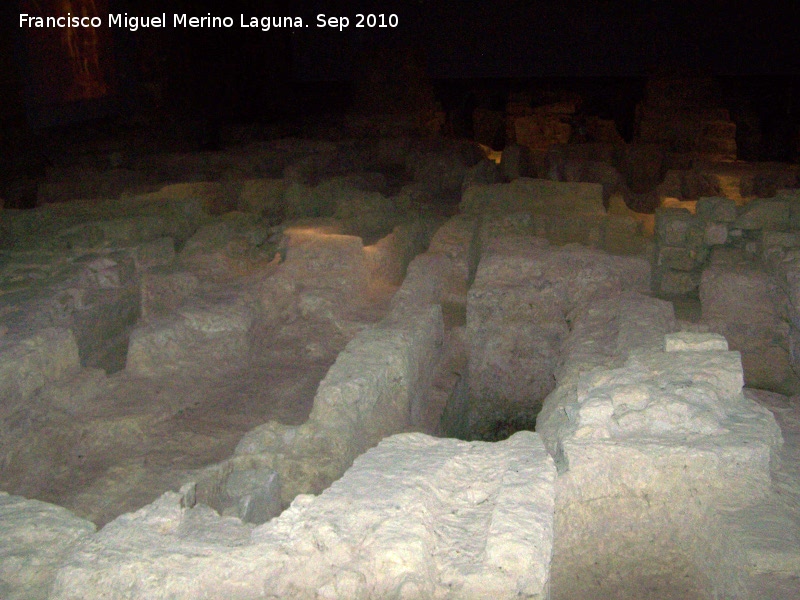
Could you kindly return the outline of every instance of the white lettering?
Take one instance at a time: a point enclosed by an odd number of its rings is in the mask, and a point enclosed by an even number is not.
[[[332,17],[326,18],[325,14],[319,14],[317,17],[318,27],[326,27],[337,28],[341,31],[349,26],[349,17]]]

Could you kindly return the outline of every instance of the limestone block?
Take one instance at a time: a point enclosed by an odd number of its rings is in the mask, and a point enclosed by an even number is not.
[[[629,357],[644,353],[659,351],[664,348],[664,336],[675,331],[677,326],[672,303],[633,291],[618,293],[595,298],[590,302],[576,308],[570,314],[570,333],[561,346],[559,366],[555,373],[558,386],[554,392],[548,396],[537,419],[536,430],[541,433],[550,452],[555,454],[559,430],[566,424],[566,407],[577,393],[577,385],[581,376],[598,368],[611,368],[622,365]]]
[[[629,215],[625,215],[609,214],[605,222],[605,229],[602,247],[606,252],[617,254],[625,254],[634,255],[643,253],[645,249],[647,241],[643,235],[641,223],[633,217]]]
[[[630,459],[624,463],[627,474],[617,473],[612,476],[602,470],[583,473],[582,498],[586,501],[595,494],[609,493],[609,486],[621,485],[643,490],[655,485],[661,477],[669,477],[670,485],[682,489],[688,495],[692,482],[725,506],[740,507],[753,503],[767,494],[770,488],[769,464],[782,439],[771,413],[744,397],[741,392],[744,383],[739,352],[682,350],[640,354],[630,357],[620,369],[600,370],[582,376],[577,386],[576,404],[564,407],[569,420],[559,433],[565,469],[582,468],[594,461],[596,470],[600,454],[613,448]],[[652,446],[646,440],[656,441],[671,449],[665,453],[658,445]],[[661,474],[647,476],[642,469],[654,469]],[[657,485],[666,485],[668,480],[661,480]],[[714,463],[713,471],[706,471]]]
[[[760,252],[762,261],[766,263],[776,263],[782,261],[788,250],[800,247],[800,232],[784,232],[764,230],[760,236]]]
[[[315,187],[304,183],[292,182],[287,187],[284,194],[285,202],[284,214],[286,218],[321,217],[332,216],[335,210],[335,204],[325,204],[326,199],[315,193]]]
[[[189,372],[207,371],[216,372],[228,370],[242,364],[246,360],[249,350],[249,332],[254,320],[255,313],[250,307],[234,299],[214,304],[197,301],[192,304],[182,306],[170,317],[150,321],[139,326],[131,333],[126,368],[132,374],[148,377],[172,374],[185,370]]]
[[[38,393],[39,398],[55,409],[64,411],[72,415],[81,416],[92,410],[92,400],[103,391],[107,381],[106,373],[103,369],[85,368],[77,371],[72,374],[48,384],[43,387]]]
[[[468,214],[499,213],[509,214],[523,212],[567,216],[583,214],[605,215],[602,185],[593,183],[561,182],[521,177],[508,184],[482,185],[474,185],[464,190],[460,207],[461,211]]]
[[[390,314],[386,316],[392,320],[402,319],[405,311],[421,305],[440,304],[445,293],[445,284],[447,276],[453,272],[451,261],[447,256],[440,253],[425,252],[413,259],[409,265],[402,285],[392,298],[390,305]]]
[[[16,396],[23,400],[48,383],[56,380],[80,368],[78,346],[72,332],[66,329],[46,328],[26,337],[6,335],[0,338],[0,395],[5,398]]]
[[[365,289],[368,280],[369,272],[362,241],[359,237],[324,233],[316,228],[299,226],[287,228],[284,233],[286,237],[286,255],[282,270],[299,281],[303,281],[306,287],[334,289],[350,294]]]
[[[737,211],[736,204],[733,200],[723,197],[702,197],[697,200],[696,211],[697,216],[704,220],[719,223],[731,223],[737,220]]]
[[[714,330],[725,335],[733,349],[741,351],[747,386],[793,394],[798,385],[790,369],[789,338],[789,326],[784,317],[787,304],[785,292],[774,277],[754,264],[745,262],[721,264],[709,268],[704,271],[700,288],[703,321],[709,323]]]
[[[96,531],[94,524],[73,514],[65,508],[35,500],[30,500],[0,492],[0,594],[6,600],[46,600],[57,570],[75,545]]]
[[[282,500],[288,504],[298,493],[317,493],[342,475],[354,458],[386,436],[416,426],[424,411],[423,406],[442,351],[444,328],[441,307],[430,302],[441,293],[442,269],[447,261],[437,254],[417,263],[421,268],[412,268],[388,314],[378,326],[360,331],[339,355],[318,388],[308,423],[298,427],[290,427],[271,422],[248,432],[237,446],[237,457],[244,459],[254,456],[279,472],[282,484]]]
[[[657,265],[680,271],[692,271],[702,259],[702,256],[698,256],[697,252],[688,248],[682,247],[662,246],[658,248]]]
[[[794,231],[800,230],[800,190],[796,189],[784,189],[778,190],[775,196],[776,200],[788,201],[790,208],[790,229]],[[800,179],[800,175],[798,175],[799,181]]]
[[[259,525],[280,514],[282,508],[281,504],[280,481],[277,471],[268,468],[237,470],[228,476],[225,483],[225,493],[229,502],[229,510],[225,510],[223,514],[232,514],[244,522]]]
[[[659,242],[665,246],[686,247],[697,249],[702,246],[704,233],[700,220],[684,208],[659,208],[656,212],[656,235]]]
[[[626,288],[645,289],[647,280],[637,286],[637,259],[614,257],[580,247],[551,248],[543,240],[522,236],[508,236],[494,239],[485,250],[467,300],[467,342],[469,350],[469,410],[473,430],[487,437],[496,427],[519,426],[534,419],[542,401],[555,387],[555,373],[561,362],[560,351],[569,331],[567,316],[577,314],[585,307],[604,298],[615,297]]]
[[[59,231],[56,238],[59,246],[66,249],[86,249],[100,247],[113,247],[128,246],[150,241],[170,234],[172,227],[163,215],[142,215],[84,223]]]
[[[348,232],[364,238],[373,238],[377,235],[384,235],[392,229],[399,218],[393,201],[377,191],[366,191],[354,188],[342,193],[336,198],[334,216],[344,224]]]
[[[214,215],[220,215],[235,209],[236,201],[234,190],[230,189],[222,184],[214,182],[194,182],[190,183],[179,183],[166,186],[159,191],[159,195],[175,200],[187,200],[191,199],[198,200],[206,213]]]
[[[777,231],[785,231],[789,228],[790,222],[790,205],[788,201],[775,199],[757,199],[752,201],[745,206],[744,211],[736,220],[734,226],[743,230],[748,230],[763,229]]]
[[[478,253],[477,246],[477,235],[479,220],[473,217],[459,215],[450,219],[436,231],[431,240],[428,252],[433,253],[440,253],[446,255],[450,259],[451,271],[445,278],[445,284],[444,299],[449,302],[464,304],[470,280],[477,268]]]
[[[193,272],[202,278],[223,280],[264,270],[275,257],[279,247],[272,237],[269,229],[252,214],[231,212],[200,228],[185,244],[178,255],[177,263],[180,267]]]
[[[725,245],[728,240],[728,226],[723,223],[710,222],[705,224],[704,245],[709,246],[714,246]]]
[[[261,216],[280,217],[284,215],[284,196],[289,182],[283,179],[247,179],[242,182],[242,186],[238,196],[237,209],[244,212],[254,213]]]
[[[559,181],[597,183],[602,185],[604,201],[607,205],[612,194],[624,192],[625,188],[624,180],[616,169],[610,164],[596,160],[558,158],[555,152],[548,157],[552,162],[547,178]]]
[[[728,344],[726,339],[719,334],[682,331],[669,334],[664,337],[665,351],[668,352],[693,351],[728,351]]]
[[[516,143],[526,146],[534,150],[546,150],[551,144],[566,144],[569,140],[572,130],[568,122],[563,122],[559,113],[542,113],[538,114],[513,118],[513,124]]]
[[[142,275],[140,287],[141,292],[141,314],[143,319],[149,319],[161,315],[165,315],[177,308],[197,290],[199,285],[199,280],[197,276],[187,271],[168,268],[153,268]]]
[[[395,227],[391,233],[372,245],[364,247],[364,251],[370,274],[370,279],[387,281],[397,285],[402,284],[409,263],[429,245],[431,238],[441,221],[434,219],[421,218],[403,223]]]
[[[414,182],[426,193],[434,197],[444,196],[460,192],[468,168],[474,165],[481,158],[481,154],[476,145],[475,151],[462,153],[458,147],[450,150],[427,152],[412,152],[406,162],[407,169],[412,175]]]
[[[81,545],[58,574],[51,595],[52,600],[146,598],[150,600],[207,597],[261,598],[268,591],[269,595],[302,599],[402,598],[445,597],[466,599],[547,598],[553,531],[555,469],[537,434],[522,431],[506,441],[491,445],[412,434],[392,436],[356,460],[351,470],[318,497],[299,496],[282,515],[256,528],[220,517],[202,505],[193,506],[188,496],[170,493],[139,511],[119,518]]]

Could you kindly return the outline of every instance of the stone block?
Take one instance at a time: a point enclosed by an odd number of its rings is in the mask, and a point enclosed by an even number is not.
[[[166,315],[176,309],[198,289],[199,283],[197,276],[187,271],[168,268],[154,268],[142,275],[140,287],[141,292],[141,315],[143,319],[150,319],[154,317]]]
[[[58,569],[77,543],[95,532],[95,524],[78,517],[66,509],[56,505],[11,495],[0,491],[0,593],[5,600],[45,600],[49,598],[49,591]]]
[[[544,240],[527,236],[508,236],[494,239],[485,250],[467,300],[467,344],[469,351],[469,414],[473,432],[487,439],[509,428],[520,428],[533,422],[543,400],[555,387],[555,372],[561,363],[560,352],[570,330],[565,315],[572,315],[602,298],[614,297],[627,288],[646,289],[647,282],[636,283],[637,262],[633,259],[614,257],[580,247],[551,248]]]
[[[433,253],[441,253],[450,258],[451,271],[445,278],[445,289],[444,296],[447,302],[465,304],[468,287],[477,268],[478,254],[477,242],[479,221],[476,217],[457,216],[450,219],[438,229],[431,240],[428,252]]]
[[[247,179],[242,182],[237,201],[237,209],[244,212],[254,213],[259,215],[278,218],[283,216],[285,207],[284,195],[289,184],[285,179]]]
[[[786,320],[787,302],[787,292],[774,276],[762,269],[753,261],[740,261],[727,264],[723,263],[704,269],[700,288],[700,296],[703,320],[715,331],[726,336],[732,349],[741,351],[747,385],[790,395],[800,390],[800,385],[790,366],[789,341],[789,324]]]
[[[551,144],[565,144],[569,141],[572,129],[569,123],[562,121],[561,115],[557,113],[541,113],[532,115],[520,116],[513,119],[514,138],[516,143],[527,147],[533,150],[546,150]]]
[[[287,228],[284,232],[286,243],[285,260],[282,266],[282,271],[309,287],[339,290],[351,295],[357,291],[365,289],[368,281],[369,271],[362,240],[356,236],[329,234],[313,226],[300,226]]]
[[[698,333],[684,331],[668,334],[664,338],[665,352],[696,351],[720,351],[725,352],[729,350],[727,341],[724,337],[718,334],[708,333]]]
[[[663,246],[658,248],[657,265],[680,271],[693,271],[701,260],[704,257],[695,251],[684,247],[677,247]]]
[[[462,190],[472,185],[479,184],[492,184],[501,182],[504,179],[501,170],[496,163],[488,159],[483,159],[467,169],[462,184]]]
[[[174,374],[178,372],[201,373],[223,372],[241,365],[247,358],[250,346],[249,332],[254,320],[254,313],[251,308],[234,300],[215,304],[197,303],[182,306],[170,317],[151,321],[137,327],[131,334],[125,370],[137,376],[150,377]]]
[[[266,522],[280,514],[282,510],[279,475],[275,470],[267,468],[252,469],[235,471],[228,476],[225,485],[225,493],[229,502],[228,507],[222,514],[232,514],[246,523],[258,525]]]
[[[704,241],[704,245],[709,246],[716,246],[725,245],[728,240],[728,226],[724,223],[709,222],[705,224]]]
[[[631,216],[625,215],[609,214],[606,220],[602,248],[607,252],[614,254],[625,254],[636,255],[644,253],[647,241],[642,232],[642,228],[641,223]]]
[[[734,224],[736,228],[744,230],[750,230],[763,229],[777,231],[785,231],[789,229],[791,212],[789,202],[784,200],[770,199],[756,199],[747,204],[742,213],[737,219]]]
[[[697,216],[704,220],[719,223],[731,223],[737,220],[737,209],[736,204],[733,200],[723,197],[700,197],[697,202],[696,211]]]
[[[789,250],[800,247],[800,232],[786,232],[763,230],[760,236],[760,247],[761,259],[766,263],[780,262]]]
[[[235,209],[236,205],[236,199],[234,190],[216,182],[194,182],[190,183],[179,183],[166,186],[157,192],[159,196],[173,200],[198,200],[206,213],[214,215],[220,215]]]
[[[497,213],[508,214],[524,212],[539,214],[558,215],[564,217],[578,215],[605,215],[602,185],[593,183],[561,182],[521,177],[508,184],[482,185],[474,185],[464,191],[460,207],[462,213],[473,214]]]
[[[666,246],[685,247],[697,247],[703,244],[703,231],[700,220],[684,208],[659,208],[656,212],[656,235],[658,242]]]
[[[0,337],[0,396],[5,400],[3,408],[11,408],[10,399],[25,400],[46,384],[61,378],[80,368],[79,350],[73,333],[69,330],[57,328],[47,328],[25,337],[7,335]]]
[[[276,240],[272,239],[270,230],[253,214],[231,212],[199,228],[183,247],[177,257],[177,264],[203,278],[223,281],[238,276],[262,272],[274,258],[279,249]]]

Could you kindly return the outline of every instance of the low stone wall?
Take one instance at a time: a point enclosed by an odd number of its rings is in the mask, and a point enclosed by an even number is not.
[[[654,291],[665,296],[695,293],[700,285],[701,276],[713,248],[722,247],[738,249],[767,264],[779,261],[782,253],[793,248],[800,248],[800,194],[795,190],[784,190],[773,198],[754,200],[739,208],[732,199],[720,197],[704,197],[697,201],[695,215],[683,208],[660,208],[656,214],[656,246],[654,258]]]
[[[467,299],[467,340],[469,351],[469,427],[476,439],[501,439],[511,431],[532,427],[544,399],[556,386],[555,373],[561,361],[561,349],[570,329],[570,322],[576,314],[597,299],[617,295],[624,290],[648,288],[649,268],[644,258],[616,257],[580,246],[551,247],[544,239],[527,236],[501,236],[488,241]]]
[[[300,495],[280,517],[256,528],[235,520],[223,519],[202,505],[194,507],[191,492],[165,494],[156,502],[113,523],[75,548],[75,552],[59,571],[49,597],[53,600],[145,598],[149,600],[206,597],[328,599],[377,598],[527,598],[543,600],[549,597],[549,566],[552,548],[555,469],[537,434],[525,432],[493,445],[432,438],[419,433],[392,436],[356,460],[346,474],[318,497]]]
[[[450,266],[446,256],[425,254],[412,261],[404,282],[394,299],[390,312],[380,323],[359,333],[344,349],[319,386],[309,420],[299,428],[271,422],[252,430],[241,439],[234,457],[203,472],[198,481],[199,497],[213,505],[219,505],[227,477],[234,471],[269,468],[276,470],[280,476],[282,501],[287,504],[299,493],[319,493],[342,475],[356,457],[390,434],[412,429],[420,411],[419,405],[427,390],[442,352],[443,326],[441,306],[442,283]]]
[[[732,200],[720,197],[702,198],[697,202],[695,215],[684,209],[660,209],[656,218],[656,242],[653,283],[655,292],[665,296],[698,294],[702,308],[702,323],[711,330],[724,335],[733,348],[741,352],[747,385],[791,395],[800,391],[800,381],[791,341],[796,322],[800,322],[791,297],[794,258],[800,251],[800,196],[796,190],[784,190],[773,198],[755,200],[739,208]]]

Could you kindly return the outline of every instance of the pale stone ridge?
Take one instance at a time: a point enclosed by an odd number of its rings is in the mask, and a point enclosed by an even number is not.
[[[549,598],[549,567],[553,535],[555,468],[537,433],[521,432],[505,441],[493,444],[433,438],[420,433],[393,435],[357,459],[350,470],[318,497],[300,495],[282,515],[255,529],[236,520],[220,518],[202,504],[190,509],[191,496],[169,493],[136,513],[124,515],[81,544],[59,572],[51,596],[52,600],[104,598],[191,599],[204,597],[329,599],[430,598],[464,599]]]
[[[49,597],[48,592],[59,566],[78,541],[94,533],[95,525],[78,517],[64,508],[36,500],[30,500],[0,492],[0,596],[5,600],[44,600]]]

